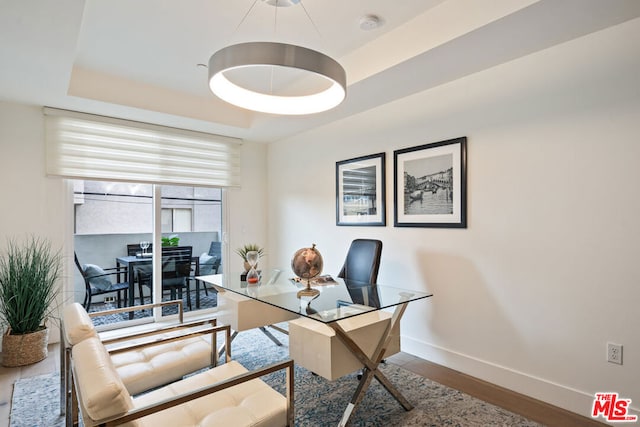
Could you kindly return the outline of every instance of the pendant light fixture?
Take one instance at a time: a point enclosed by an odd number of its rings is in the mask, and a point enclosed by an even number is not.
[[[317,51],[296,45],[274,42],[249,42],[228,46],[216,52],[211,56],[208,67],[210,88],[215,95],[227,102],[243,108],[259,112],[283,115],[301,115],[317,113],[334,108],[342,102],[346,95],[346,74],[343,68],[337,61]],[[294,73],[298,76],[311,76],[321,83],[312,90],[301,90],[297,93],[275,94],[270,90],[259,89],[245,78],[241,84],[239,79],[233,80],[230,75],[247,70],[259,70],[269,66],[271,75],[279,69]],[[290,6],[300,3],[302,7],[301,0],[262,0],[277,7]]]

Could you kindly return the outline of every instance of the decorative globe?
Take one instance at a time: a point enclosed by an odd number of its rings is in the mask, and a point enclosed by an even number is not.
[[[323,267],[323,258],[317,249],[314,243],[311,248],[301,248],[294,253],[291,263],[291,267],[295,275],[302,279],[306,279],[307,281],[321,274]]]

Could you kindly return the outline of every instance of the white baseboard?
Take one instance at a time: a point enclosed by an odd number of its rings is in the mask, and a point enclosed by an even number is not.
[[[422,342],[402,335],[401,340],[402,351],[443,366],[539,400],[586,417],[590,417],[594,398],[593,394],[579,390],[486,361],[467,355],[449,350],[435,345]],[[634,404],[630,414],[639,413]]]

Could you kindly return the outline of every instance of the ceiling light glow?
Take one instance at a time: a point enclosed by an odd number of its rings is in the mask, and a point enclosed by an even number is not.
[[[212,55],[209,61],[209,86],[214,94],[225,101],[242,108],[266,113],[286,115],[301,115],[317,113],[334,108],[342,102],[346,95],[346,73],[340,64],[331,58],[317,51],[290,44],[267,42],[251,42],[229,46],[220,50]],[[260,67],[265,66],[289,67],[311,73],[326,79],[331,83],[329,87],[316,93],[297,96],[281,96],[254,91],[236,84],[228,79],[224,72],[243,67]]]

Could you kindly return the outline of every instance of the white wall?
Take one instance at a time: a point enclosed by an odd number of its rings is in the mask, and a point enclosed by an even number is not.
[[[231,189],[227,191],[227,214],[224,219],[229,225],[229,234],[225,240],[228,244],[230,253],[225,272],[235,272],[244,271],[243,260],[235,253],[235,249],[239,248],[246,244],[253,243],[267,247],[267,205],[269,201],[267,190],[267,149],[264,144],[245,141],[243,145],[242,156],[242,180],[240,189]],[[267,261],[269,254],[263,261]]]
[[[640,53],[636,43],[640,38],[640,20],[636,20],[451,83],[269,146],[269,250],[273,264],[287,265],[294,250],[315,242],[325,259],[325,272],[337,274],[351,239],[359,237],[380,238],[384,243],[379,282],[434,292],[431,299],[410,304],[402,324],[403,350],[588,416],[595,391],[615,391],[632,400],[636,411],[640,406],[640,271],[637,267],[640,244],[640,204],[638,186],[640,182]],[[468,229],[393,228],[393,150],[467,135],[468,139]],[[384,151],[387,157],[387,227],[336,227],[335,222],[335,161]],[[606,341],[624,344],[624,366],[605,362]]]
[[[46,178],[45,173],[44,126],[41,109],[36,107],[4,103],[0,102],[0,156],[2,163],[0,170],[0,200],[4,203],[0,213],[0,251],[4,254],[8,239],[21,241],[32,236],[48,239],[54,249],[62,249],[66,241],[65,200],[65,186],[61,180]],[[58,333],[55,327],[50,333],[51,341],[57,341]],[[55,326],[53,321],[49,326]]]

